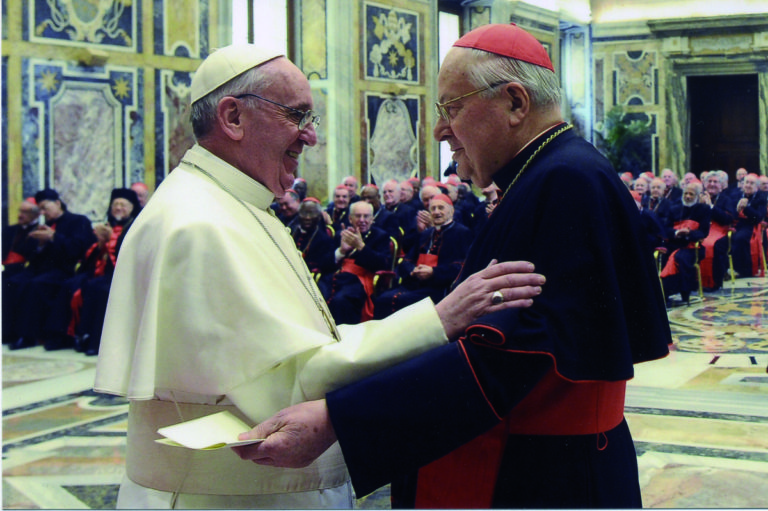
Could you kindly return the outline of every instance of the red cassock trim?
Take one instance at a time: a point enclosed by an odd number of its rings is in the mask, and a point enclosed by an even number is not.
[[[416,508],[487,508],[491,506],[497,477],[508,435],[581,435],[602,433],[619,425],[623,418],[626,381],[615,382],[599,381],[573,382],[564,378],[553,368],[501,423],[487,433],[473,440],[449,454],[419,470],[416,499]]]
[[[5,265],[16,264],[26,262],[25,257],[19,253],[14,251],[9,251],[9,252],[5,260],[2,261],[2,264]]]
[[[702,282],[702,287],[714,287],[714,282],[712,274],[712,267],[714,252],[714,243],[728,234],[729,227],[713,221],[710,226],[710,230],[708,236],[702,241],[702,245],[705,249],[705,257],[700,262]]]
[[[374,306],[373,307],[372,295],[374,291],[374,287],[373,283],[374,273],[356,264],[356,262],[352,259],[343,259],[341,266],[341,271],[355,274],[359,279],[365,290],[367,297],[361,315],[361,322],[367,321],[373,318]]]
[[[424,265],[432,267],[436,267],[438,263],[438,256],[435,254],[429,254],[423,253],[425,254],[419,254],[417,261],[417,265]]]

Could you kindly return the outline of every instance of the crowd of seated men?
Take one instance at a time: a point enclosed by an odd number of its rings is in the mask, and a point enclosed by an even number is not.
[[[313,274],[335,320],[339,323],[359,323],[374,318],[382,318],[410,304],[427,297],[436,302],[443,297],[460,270],[469,247],[498,201],[498,188],[493,185],[483,190],[484,202],[474,195],[469,185],[462,182],[454,173],[443,184],[432,178],[419,179],[413,178],[399,182],[393,179],[380,185],[368,184],[358,188],[357,178],[347,177],[334,189],[329,202],[324,208],[316,198],[306,196],[306,181],[297,179],[292,190],[272,204],[277,216],[290,231],[308,267]]]
[[[48,350],[72,348],[91,356],[98,353],[103,322],[112,277],[122,240],[148,197],[148,188],[142,183],[134,183],[131,188],[112,189],[105,221],[94,224],[85,216],[70,211],[55,189],[44,189],[23,201],[19,208],[17,223],[4,228],[2,234],[2,340],[12,351],[42,344]]]
[[[335,188],[329,204],[323,209],[317,200],[289,192],[291,208],[284,208],[282,199],[277,206],[278,214],[291,231],[338,323],[352,323],[381,318],[426,297],[438,302],[445,294],[458,273],[475,234],[480,231],[498,201],[498,188],[494,185],[482,190],[485,201],[472,194],[471,187],[452,174],[444,184],[430,178],[387,181],[380,186],[366,185],[359,189],[355,177],[347,177]],[[727,173],[719,170],[705,172],[698,178],[692,173],[686,174],[680,182],[670,169],[664,169],[658,177],[646,172],[639,176],[621,175],[638,204],[649,253],[657,255],[661,282],[670,307],[678,293],[682,302],[689,302],[691,293],[701,289],[711,293],[721,288],[726,277],[743,278],[761,275],[765,268],[768,179],[739,169],[736,181],[729,186]],[[309,202],[313,222],[298,228],[294,215]],[[733,275],[728,271],[732,260]]]
[[[732,278],[764,276],[766,264],[766,226],[768,222],[768,177],[749,173],[741,167],[736,174],[736,181],[729,186],[728,174],[721,170],[703,171],[699,179],[692,173],[687,173],[679,184],[673,172],[666,168],[659,179],[647,172],[634,179],[626,175],[620,176],[632,193],[640,211],[649,250],[655,252],[659,258],[660,275],[663,289],[668,300],[673,295],[680,294],[682,301],[689,302],[691,293],[700,288],[707,293],[720,290],[727,274]]]
[[[370,183],[359,190],[356,177],[347,177],[335,189],[327,206],[307,194],[307,181],[297,177],[293,188],[273,204],[277,217],[286,225],[338,323],[355,323],[386,316],[427,296],[437,303],[445,294],[460,270],[475,234],[480,231],[499,200],[499,190],[494,184],[482,190],[482,201],[453,173],[444,184],[431,178],[386,181],[379,187]],[[135,183],[129,188],[115,188],[111,194],[105,222],[94,224],[85,216],[70,212],[55,190],[45,188],[19,206],[17,223],[2,229],[2,319],[3,343],[15,350],[42,344],[47,350],[70,348],[92,355],[97,355],[110,284],[122,240],[149,197],[146,185]],[[647,249],[658,257],[661,282],[666,298],[679,294],[685,303],[698,288],[710,293],[721,288],[726,277],[739,278],[765,275],[768,215],[768,178],[739,169],[730,187],[727,173],[720,170],[685,175],[679,184],[673,171],[665,169],[658,178],[647,172],[635,178],[629,173],[620,176],[636,200],[645,232]]]

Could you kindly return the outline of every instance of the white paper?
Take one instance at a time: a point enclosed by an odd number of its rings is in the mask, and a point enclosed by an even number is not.
[[[204,450],[218,449],[224,447],[231,447],[239,445],[246,445],[260,442],[264,439],[253,439],[245,441],[238,440],[238,435],[253,429],[228,411],[218,413],[158,429],[158,433],[166,438],[156,440],[156,442],[167,445],[186,447],[191,449]]]

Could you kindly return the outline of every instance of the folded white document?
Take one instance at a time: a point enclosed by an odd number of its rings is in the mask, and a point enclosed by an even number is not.
[[[158,429],[158,433],[166,438],[156,440],[156,442],[167,445],[183,447],[200,450],[209,450],[261,442],[264,439],[253,439],[245,441],[238,440],[238,435],[251,429],[248,425],[228,411],[218,413]]]

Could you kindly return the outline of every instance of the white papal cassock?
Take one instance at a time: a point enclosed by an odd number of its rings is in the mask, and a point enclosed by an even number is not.
[[[98,363],[95,391],[127,396],[129,404],[126,474],[118,501],[119,507],[205,507],[209,508],[248,507],[351,507],[351,493],[341,452],[336,443],[306,469],[280,469],[242,461],[232,450],[198,451],[155,444],[157,428],[227,409],[254,425],[295,402],[324,398],[325,392],[448,342],[433,303],[427,299],[384,320],[339,327],[340,343],[323,315],[329,312],[288,232],[269,207],[273,197],[269,190],[198,145],[186,152],[181,164],[165,179],[132,226],[122,246],[112,284]]]

